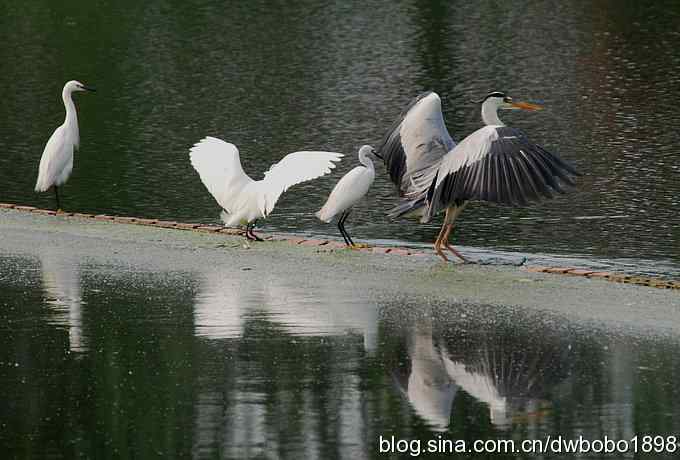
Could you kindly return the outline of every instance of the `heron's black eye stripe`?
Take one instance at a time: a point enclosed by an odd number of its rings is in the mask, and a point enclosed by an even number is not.
[[[497,92],[492,92],[487,95],[484,99],[485,100],[491,97],[495,97],[504,98],[507,96],[504,93],[496,91]]]

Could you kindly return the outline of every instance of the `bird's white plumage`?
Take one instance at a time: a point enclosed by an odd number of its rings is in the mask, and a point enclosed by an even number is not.
[[[243,171],[240,161],[238,149],[235,145],[213,137],[206,137],[190,149],[190,162],[199,175],[203,183],[223,209],[230,214],[236,206],[241,190],[254,181]]]
[[[350,208],[360,201],[367,193],[373,183],[375,176],[375,172],[373,163],[367,155],[372,149],[369,145],[365,150],[363,146],[360,151],[359,156],[362,165],[354,168],[342,177],[335,186],[324,205],[315,215],[322,221],[328,223],[337,215]]]
[[[79,148],[79,132],[76,108],[72,99],[72,92],[83,90],[83,85],[76,81],[68,81],[62,91],[62,98],[65,106],[66,114],[64,123],[57,128],[47,142],[41,158],[38,176],[35,187],[36,192],[44,192],[54,185],[59,186],[67,181],[72,171],[74,151]]]
[[[292,153],[286,156],[267,171],[263,180],[261,181],[265,190],[265,201],[263,211],[267,214],[272,210],[280,195],[287,190],[291,186],[317,178],[330,173],[335,166],[334,161],[339,161],[343,155],[337,153],[318,151],[301,151]]]
[[[190,148],[191,164],[198,173],[205,186],[224,210],[222,217],[226,225],[231,226],[249,222],[268,215],[273,209],[281,194],[294,185],[323,176],[332,170],[343,155],[335,152],[305,151],[291,153],[269,168],[262,180],[256,181],[252,179],[244,172],[240,163],[239,152],[234,145],[213,137],[207,137]]]
[[[60,125],[54,132],[46,144],[40,163],[38,177],[35,188],[36,192],[42,192],[46,191],[53,185],[59,186],[66,182],[72,170],[73,162],[73,155],[75,147],[72,143],[67,142],[64,125]]]

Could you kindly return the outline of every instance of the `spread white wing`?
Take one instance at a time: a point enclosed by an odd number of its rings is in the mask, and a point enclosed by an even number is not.
[[[263,214],[266,215],[270,213],[282,193],[292,186],[304,182],[326,175],[336,166],[335,162],[339,161],[344,155],[339,153],[319,151],[302,151],[289,154],[281,160],[270,167],[262,181],[261,190],[264,197],[264,204]]]
[[[198,173],[203,183],[216,200],[227,212],[232,212],[239,194],[233,192],[249,182],[254,182],[243,170],[240,161],[238,149],[235,145],[213,137],[206,137],[194,145],[190,150],[190,156],[191,164]]]
[[[272,211],[281,194],[294,185],[328,174],[343,155],[339,153],[330,152],[302,151],[289,154],[277,163],[271,166],[261,181],[254,181],[244,171],[240,163],[239,152],[235,145],[213,137],[206,137],[190,149],[191,164],[199,174],[203,183],[219,204],[231,217],[235,223],[242,219],[249,221],[258,217],[264,217]]]

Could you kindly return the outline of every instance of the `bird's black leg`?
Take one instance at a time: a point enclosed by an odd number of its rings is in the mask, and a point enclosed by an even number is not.
[[[250,241],[254,240],[250,233],[250,223],[248,223],[246,224],[245,235],[246,239]]]
[[[248,240],[255,241],[264,241],[264,240],[255,234],[254,235],[253,229],[255,225],[256,221],[253,221],[252,224],[247,224],[246,229],[246,236]]]
[[[353,247],[356,245],[355,244],[352,239],[345,227],[344,225],[350,213],[349,209],[348,211],[345,212],[345,216],[343,220],[343,228],[351,246]]]
[[[338,220],[337,225],[340,232],[346,245],[351,246],[350,242],[349,242],[344,229],[343,222],[343,221],[345,217],[345,212],[343,212]]]
[[[254,240],[254,237],[251,236],[251,224],[249,221],[246,225],[245,235],[246,239],[250,241]]]
[[[61,210],[60,199],[59,200],[58,186],[55,185],[53,186],[54,190],[56,199],[57,207],[57,211],[59,211]]]
[[[351,238],[344,225],[346,220],[347,219],[349,215],[349,211],[345,211],[342,216],[339,223],[339,227],[340,227],[347,246],[352,247],[354,246],[354,243]]]

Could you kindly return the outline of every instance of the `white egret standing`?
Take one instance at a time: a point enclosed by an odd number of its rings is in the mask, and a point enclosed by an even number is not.
[[[522,102],[513,102],[511,98],[500,92],[492,92],[482,99],[481,113],[485,126],[474,132],[456,145],[446,129],[441,110],[441,102],[437,93],[429,92],[417,97],[389,130],[378,150],[383,156],[392,181],[396,184],[403,199],[401,204],[389,212],[392,217],[418,213],[423,223],[428,222],[440,211],[446,211],[444,222],[434,246],[438,255],[448,261],[442,250],[443,246],[465,262],[464,257],[448,243],[455,220],[470,200],[486,201],[513,206],[524,206],[529,202],[552,197],[554,192],[565,193],[561,184],[575,185],[570,176],[579,175],[573,167],[529,140],[520,130],[508,127],[501,122],[496,111],[500,109],[540,110],[540,106]]]
[[[96,91],[73,79],[66,83],[62,91],[62,98],[65,106],[66,114],[64,123],[57,128],[49,139],[46,145],[40,161],[38,178],[35,187],[35,191],[44,192],[53,186],[57,204],[57,210],[61,209],[58,191],[58,187],[64,184],[68,179],[72,171],[74,151],[79,148],[79,129],[76,108],[72,98],[72,93],[80,91]]]
[[[281,194],[291,186],[317,178],[329,173],[344,154],[319,151],[300,151],[289,154],[269,169],[262,180],[256,181],[250,178],[243,170],[240,162],[238,148],[234,145],[213,137],[206,137],[190,149],[191,164],[198,173],[203,183],[223,210],[221,216],[226,226],[245,225],[246,229],[245,237],[250,240],[261,240],[252,230],[257,219],[266,217],[273,209]]]
[[[332,191],[323,207],[315,214],[321,221],[328,223],[332,220],[334,216],[340,214],[337,224],[341,234],[347,246],[352,247],[354,243],[345,228],[344,224],[350,212],[351,208],[365,196],[373,182],[375,177],[374,165],[371,156],[375,156],[375,150],[369,145],[365,145],[360,148],[358,155],[361,165],[354,168],[342,177],[338,182]]]

